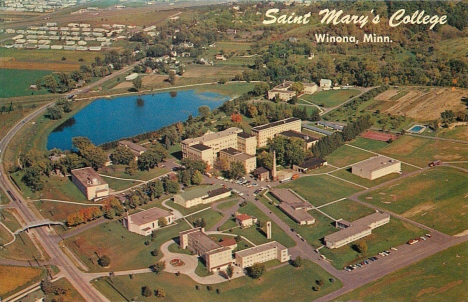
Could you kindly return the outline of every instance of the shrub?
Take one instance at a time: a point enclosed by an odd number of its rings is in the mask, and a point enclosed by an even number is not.
[[[99,258],[98,263],[100,266],[105,267],[109,266],[110,264],[110,258],[108,256],[104,255],[103,256]]]

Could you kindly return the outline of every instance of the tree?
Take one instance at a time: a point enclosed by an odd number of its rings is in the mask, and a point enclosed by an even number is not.
[[[355,245],[355,246],[359,253],[364,254],[368,253],[367,252],[368,247],[366,242],[363,240],[358,241]]]
[[[135,157],[132,152],[128,147],[124,146],[118,146],[115,150],[111,155],[110,158],[114,164],[128,165],[133,161]]]
[[[35,80],[35,84],[37,88],[37,90],[41,90],[42,86],[42,78],[38,78]]]
[[[159,251],[156,247],[152,252],[151,250],[151,255],[157,257],[159,255]]]
[[[445,111],[441,113],[441,117],[444,123],[447,124],[453,123],[455,120],[456,115],[454,113],[452,110],[445,110]]]
[[[56,80],[54,76],[50,75],[48,75],[43,77],[44,86],[48,89],[49,89],[50,92],[55,93],[57,89],[58,85]]]
[[[143,85],[141,77],[138,77],[136,78],[132,81],[134,89],[138,91],[138,90],[142,88],[142,83]]]
[[[236,179],[246,174],[246,170],[244,165],[240,162],[235,161],[230,163],[229,176],[231,179]]]
[[[165,183],[165,191],[170,194],[175,194],[179,192],[180,188],[179,183],[176,181],[171,180],[167,180]]]
[[[158,261],[158,262],[154,264],[149,268],[153,269],[151,270],[157,274],[160,274],[165,268],[165,261]]]
[[[289,90],[294,91],[296,92],[296,96],[301,93],[304,89],[304,85],[300,82],[295,82],[290,86]]]
[[[110,261],[111,262],[109,257],[105,255],[103,255],[103,256],[99,258],[98,263],[100,266],[104,267],[108,267],[110,265]]]
[[[255,96],[262,96],[266,94],[270,88],[269,84],[264,82],[259,82],[261,83],[256,83],[253,90],[250,92]]]
[[[264,264],[262,263],[255,263],[253,266],[248,269],[248,273],[250,277],[254,279],[258,279],[262,276],[266,269]]]
[[[211,111],[209,107],[205,105],[198,107],[198,110],[199,114],[202,118],[204,122],[205,121],[209,119],[211,115]]]
[[[261,167],[263,167],[269,170],[272,170],[273,166],[273,154],[265,151],[262,151],[257,157],[257,165]]]
[[[124,213],[124,209],[122,205],[118,199],[113,196],[112,196],[103,200],[103,209],[104,217],[109,218],[107,219],[112,219],[116,216],[120,216]]]
[[[234,271],[234,269],[232,265],[229,265],[226,270],[226,273],[229,278],[232,278]]]
[[[303,265],[303,261],[301,257],[299,256],[297,256],[295,260],[293,262],[293,266],[297,267],[298,268],[302,266]]]
[[[57,106],[55,106],[47,108],[46,114],[50,119],[54,120],[58,120],[62,118],[64,112],[62,108]]]
[[[169,73],[169,77],[168,79],[171,85],[175,85],[176,81],[176,74],[175,72],[171,70]]]
[[[143,286],[142,289],[142,294],[144,297],[148,297],[152,296],[152,289],[148,286]]]
[[[203,181],[203,177],[199,170],[195,170],[192,175],[191,179],[191,183],[194,185],[198,185],[202,183]]]
[[[168,222],[166,218],[164,217],[162,217],[158,219],[158,224],[160,227],[164,227],[168,225]]]

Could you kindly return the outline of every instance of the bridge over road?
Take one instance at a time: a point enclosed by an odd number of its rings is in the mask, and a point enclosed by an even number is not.
[[[43,226],[57,225],[61,225],[64,226],[66,225],[62,222],[58,221],[52,221],[48,219],[44,219],[46,220],[40,220],[31,222],[19,229],[14,232],[15,236],[16,235],[21,232],[29,229],[32,228]]]

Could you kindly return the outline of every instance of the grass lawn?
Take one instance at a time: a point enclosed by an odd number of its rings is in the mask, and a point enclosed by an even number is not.
[[[371,214],[375,212],[373,209],[369,208],[351,200],[347,199],[340,201],[320,208],[320,210],[333,217],[337,219],[343,219],[349,221],[353,221]]]
[[[361,93],[359,90],[330,90],[328,91],[321,91],[311,95],[305,95],[301,97],[301,98],[318,105],[328,108],[333,107],[339,105],[349,99]]]
[[[102,168],[99,172],[101,174],[110,176],[115,177],[127,179],[134,179],[146,181],[147,180],[153,179],[166,173],[170,170],[163,168],[155,168],[148,171],[144,171],[136,170],[134,175],[129,175],[125,173],[125,165],[112,165],[107,167]],[[107,182],[111,178],[104,177]],[[131,183],[129,180],[127,183]]]
[[[178,253],[183,254],[192,255],[191,251],[187,249],[182,249],[178,243],[173,243],[169,245],[168,250],[173,253]]]
[[[0,190],[0,204],[8,204],[10,201],[7,196],[5,192],[1,189]]]
[[[26,267],[8,266],[0,265],[0,276],[2,276],[2,282],[0,282],[0,297],[5,298],[12,294],[33,284],[39,281],[46,276],[47,272],[45,268],[30,267]]]
[[[337,279],[333,283],[328,280],[333,277],[311,261],[304,261],[304,265],[300,268],[295,268],[290,265],[266,272],[259,280],[253,280],[248,277],[241,277],[228,282],[213,285],[213,291],[208,291],[205,286],[200,286],[200,290],[196,290],[194,281],[185,275],[176,276],[172,274],[164,273],[160,275],[152,274],[140,274],[131,279],[127,276],[120,276],[112,279],[113,283],[108,282],[106,278],[100,278],[92,284],[112,301],[128,301],[133,298],[140,301],[155,301],[154,297],[146,298],[141,296],[141,288],[146,285],[154,289],[163,288],[167,295],[164,301],[227,301],[236,301],[249,300],[253,297],[259,301],[310,301],[339,289],[343,285]],[[315,280],[324,280],[324,286],[316,292],[311,289],[315,284]],[[215,289],[219,289],[219,295]]]
[[[14,235],[12,235],[9,231],[9,229],[2,225],[0,225],[0,246],[2,246],[2,245],[10,242],[14,239]]]
[[[319,206],[338,199],[339,199],[353,194],[363,189],[356,186],[327,175],[319,175],[315,176],[303,177],[278,187],[281,188],[288,188],[293,190],[305,199],[315,206]]]
[[[253,83],[245,83],[229,82],[223,85],[213,85],[197,87],[194,91],[199,92],[207,91],[214,92],[225,95],[233,96],[237,96],[241,95],[250,91],[254,88],[255,84]]]
[[[388,275],[351,292],[337,299],[336,301],[346,301],[357,300],[365,302],[368,301],[380,301],[384,302],[405,301],[423,302],[428,301],[434,302],[457,301],[468,301],[468,292],[466,288],[467,277],[465,268],[468,266],[468,245],[464,243],[441,252],[403,269]]]
[[[362,200],[392,211],[431,227],[450,235],[454,235],[464,231],[468,228],[466,217],[467,206],[465,197],[468,184],[468,179],[464,172],[448,167],[438,167],[396,182],[390,187],[382,188],[364,195],[359,198]]]
[[[374,154],[345,145],[343,145],[326,157],[328,164],[339,167],[345,167],[374,156],[376,155]]]
[[[203,219],[206,223],[205,229],[208,230],[212,227],[220,220],[223,218],[223,215],[211,209],[207,209],[207,210],[191,215],[187,217],[187,220],[192,223],[198,219]]]
[[[451,139],[464,140],[468,140],[468,127],[466,126],[459,126],[452,129],[448,129],[442,128],[437,131],[436,136],[438,137]]]
[[[114,190],[116,191],[120,191],[125,190],[131,187],[136,185],[141,184],[141,182],[128,180],[112,179],[114,178],[103,177],[104,180],[109,184],[109,188]]]
[[[30,90],[29,87],[30,85],[35,84],[36,79],[52,74],[52,71],[44,70],[11,69],[2,69],[0,73],[2,80],[2,87],[0,90],[0,98],[5,98],[21,96],[36,95],[41,94],[45,94],[49,93],[47,89],[44,88],[40,90]]]
[[[279,227],[276,223],[272,222],[272,239],[268,240],[262,230],[261,230],[255,225],[248,228],[241,229],[236,226],[238,226],[233,219],[229,219],[227,222],[220,227],[220,230],[226,230],[232,228],[232,232],[228,231],[229,233],[236,234],[240,235],[245,237],[257,245],[269,242],[273,240],[278,242],[287,247],[292,247],[296,245],[294,241]],[[244,213],[253,216],[257,218],[259,222],[265,222],[269,220],[267,216],[251,202],[247,202],[249,203],[244,207],[239,208],[239,213]]]
[[[157,257],[151,256],[151,251],[161,246],[161,244],[173,238],[178,237],[180,231],[190,228],[186,223],[182,222],[176,225],[155,231],[155,237],[153,241],[150,236],[145,237],[128,231],[119,221],[115,221],[97,226],[78,235],[65,240],[66,245],[80,258],[83,263],[89,267],[91,272],[104,271],[127,270],[148,267],[162,257],[162,252]],[[111,260],[111,264],[109,268],[102,268],[97,264],[98,254],[107,255]],[[145,245],[145,241],[149,241],[149,245]]]
[[[235,198],[231,200],[230,201],[224,202],[218,205],[217,208],[220,210],[226,210],[231,208],[236,205],[239,202],[239,198]]]
[[[200,258],[198,260],[198,264],[195,270],[195,272],[198,276],[202,277],[206,277],[213,274],[207,270],[206,266]]]

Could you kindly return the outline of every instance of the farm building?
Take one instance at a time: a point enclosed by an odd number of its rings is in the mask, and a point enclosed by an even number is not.
[[[400,161],[383,156],[376,156],[369,159],[357,163],[352,166],[352,174],[368,179],[373,180],[387,175],[393,173],[401,173],[401,163]]]

